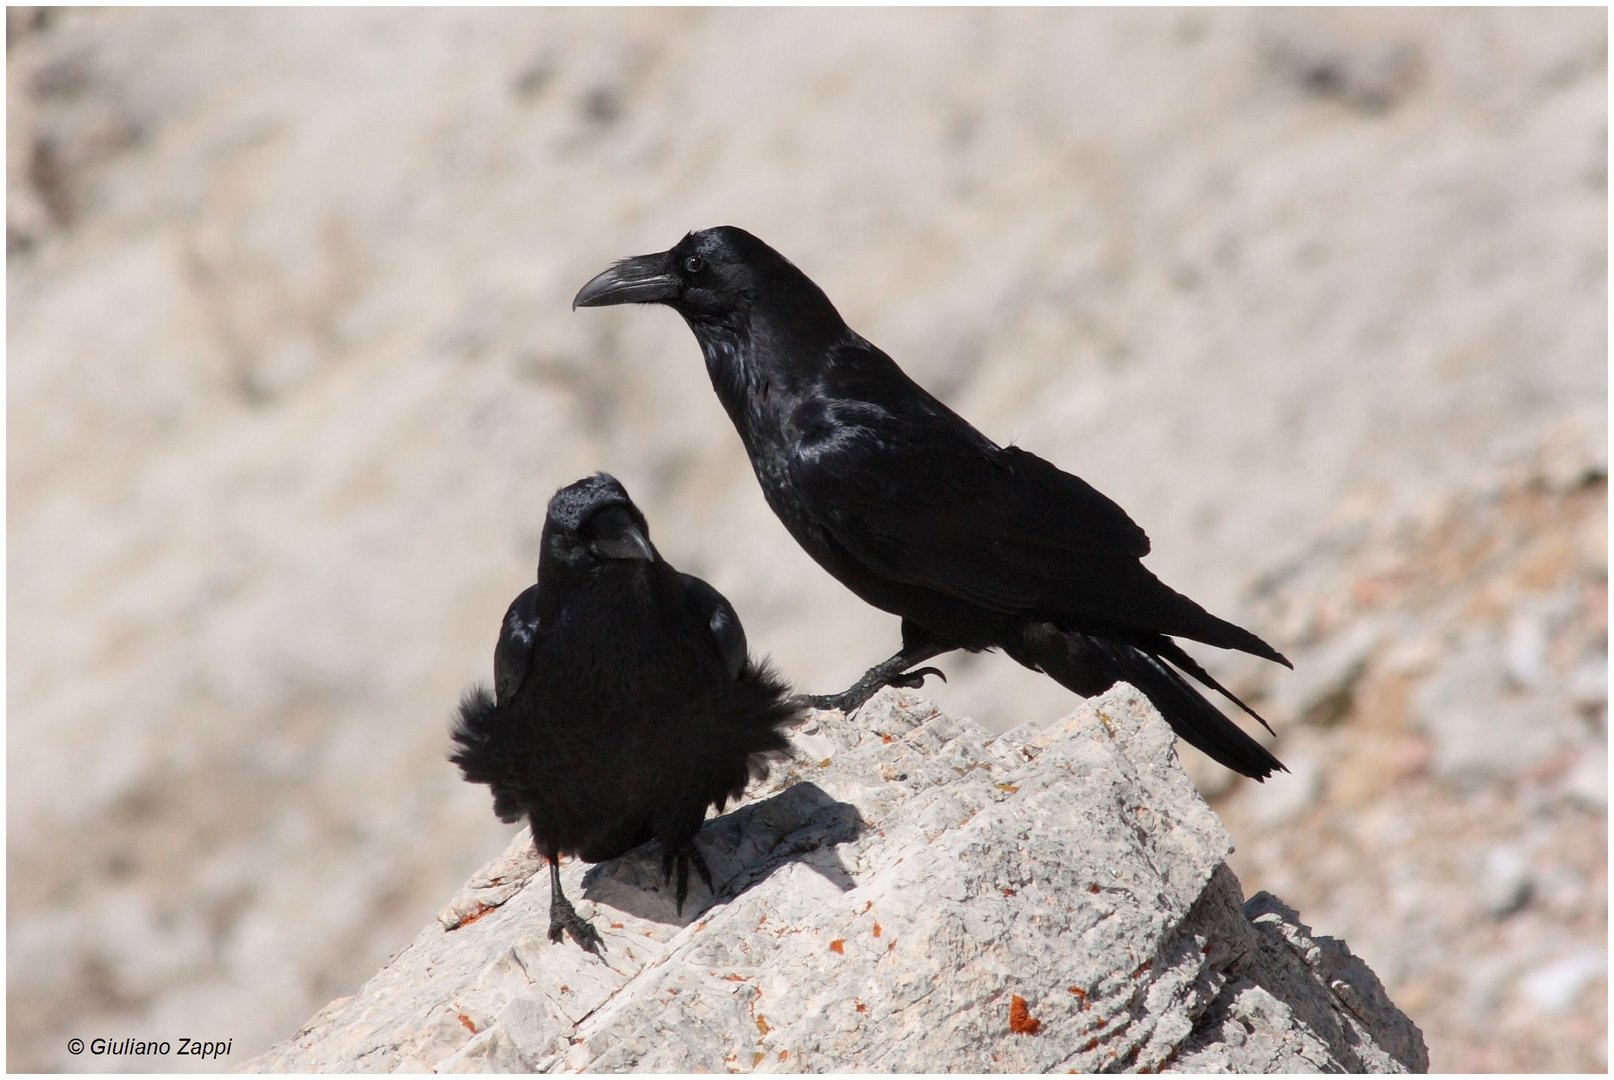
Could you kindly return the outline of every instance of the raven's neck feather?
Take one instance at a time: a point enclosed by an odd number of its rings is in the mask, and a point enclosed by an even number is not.
[[[798,402],[806,395],[814,392],[849,342],[861,341],[840,318],[826,298],[814,288],[816,303],[801,303],[780,310],[754,309],[719,319],[686,318],[699,343],[715,391],[749,448],[757,439],[766,442],[778,434]]]
[[[659,557],[653,561],[596,559],[582,566],[569,566],[545,552],[540,557],[537,577],[543,587],[539,590],[538,615],[544,625],[554,628],[562,622],[575,623],[579,614],[606,611],[630,611],[655,602],[667,589],[667,579],[675,572]]]
[[[766,382],[759,383],[755,366],[750,360],[751,343],[748,324],[743,322],[710,322],[690,320],[690,325],[700,346],[713,387],[735,425],[744,435],[752,424],[754,403],[758,397],[766,395]]]

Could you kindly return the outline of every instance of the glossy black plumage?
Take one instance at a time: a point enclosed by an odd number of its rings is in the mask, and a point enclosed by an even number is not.
[[[556,493],[544,524],[537,582],[519,595],[505,615],[494,657],[494,691],[474,686],[461,700],[451,759],[469,782],[489,784],[500,819],[529,822],[537,851],[551,863],[551,940],[566,932],[591,952],[602,947],[598,934],[577,915],[560,891],[557,860],[564,854],[599,863],[654,838],[662,844],[664,876],[677,875],[675,898],[681,912],[692,864],[711,889],[711,878],[693,840],[710,806],[721,810],[786,747],[784,729],[800,713],[767,665],[750,660],[743,630],[733,607],[710,584],[672,568],[651,546],[644,517],[614,478],[598,473]]]
[[[1177,636],[1289,664],[1256,635],[1213,615],[1158,580],[1139,560],[1151,550],[1148,537],[1118,505],[1080,479],[1017,447],[999,447],[908,377],[886,354],[848,328],[822,290],[778,253],[744,230],[723,226],[690,234],[667,252],[622,260],[583,286],[573,307],[633,302],[666,304],[682,314],[700,344],[713,386],[739,433],[770,507],[808,554],[864,601],[902,617],[903,649],[843,693],[811,701],[854,709],[883,684],[914,686],[935,669],[910,670],[914,664],[953,649],[998,649],[1087,696],[1125,679],[1145,691],[1179,735],[1229,768],[1260,779],[1283,765],[1186,682],[1183,671],[1223,694],[1260,721],[1170,639]]]

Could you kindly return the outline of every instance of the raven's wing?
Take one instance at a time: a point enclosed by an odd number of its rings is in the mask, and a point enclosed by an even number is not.
[[[798,436],[787,465],[792,488],[807,516],[870,573],[891,581],[922,586],[999,613],[1068,612],[1150,630],[1198,637],[1196,630],[1220,636],[1202,620],[1230,627],[1158,581],[1138,560],[1149,551],[1148,537],[1117,504],[1080,479],[1023,450],[996,446],[939,403],[894,412],[866,402],[820,401],[805,404],[794,416]]]
[[[499,707],[507,706],[528,678],[531,669],[535,644],[541,631],[538,609],[539,586],[535,584],[522,592],[512,603],[506,613],[494,654],[494,670],[496,702]]]
[[[748,659],[746,637],[736,611],[723,595],[707,582],[690,574],[680,573],[685,589],[685,599],[690,608],[709,628],[713,644],[725,668],[733,678],[739,679]]]

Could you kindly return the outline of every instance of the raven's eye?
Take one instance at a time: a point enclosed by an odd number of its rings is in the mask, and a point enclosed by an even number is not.
[[[698,273],[703,269],[705,264],[703,259],[698,255],[693,255],[685,259],[683,266],[686,272],[690,274],[694,274]]]

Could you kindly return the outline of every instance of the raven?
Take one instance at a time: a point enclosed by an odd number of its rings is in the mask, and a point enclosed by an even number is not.
[[[1222,694],[1258,721],[1265,721],[1212,678],[1172,637],[1243,651],[1289,666],[1289,661],[1257,636],[1212,614],[1159,581],[1139,560],[1151,550],[1147,535],[1119,506],[1083,480],[1016,446],[1000,447],[908,377],[885,353],[849,328],[820,288],[779,253],[743,229],[726,226],[690,233],[669,251],[620,260],[582,286],[572,307],[660,303],[681,314],[698,340],[714,388],[741,438],[766,499],[792,536],[821,566],[867,603],[901,617],[902,648],[841,694],[807,699],[817,707],[857,708],[882,685],[917,686],[937,669],[912,667],[947,651],[996,649],[1087,697],[1125,679],[1146,693],[1178,735],[1230,769],[1261,780],[1283,765],[1207,700],[1183,676],[1183,671]]]
[[[456,747],[450,758],[468,782],[489,784],[500,820],[528,820],[537,852],[550,863],[550,940],[559,942],[564,932],[597,956],[604,942],[562,894],[558,865],[561,854],[596,862],[616,857],[655,837],[661,844],[664,882],[676,874],[676,904],[681,914],[691,863],[711,890],[711,873],[693,841],[710,805],[720,810],[788,746],[782,730],[802,712],[767,664],[749,659],[744,632],[734,608],[711,584],[669,566],[649,541],[646,519],[616,479],[602,472],[560,489],[548,503],[536,581],[510,604],[494,651],[494,691],[477,684],[464,694],[452,735]]]

